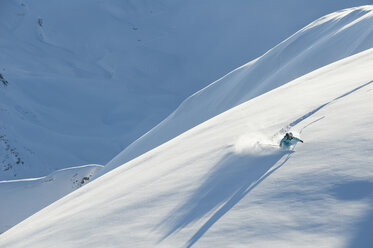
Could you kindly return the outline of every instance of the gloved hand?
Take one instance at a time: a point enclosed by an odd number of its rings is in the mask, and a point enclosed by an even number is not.
[[[301,143],[304,143],[303,140],[300,140]]]

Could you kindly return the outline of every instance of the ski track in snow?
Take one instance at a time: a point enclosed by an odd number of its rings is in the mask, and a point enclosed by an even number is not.
[[[328,102],[309,112],[291,123],[285,128],[280,131],[281,134],[288,132],[291,128],[295,126],[304,120],[315,114],[317,112],[328,105],[333,103],[355,92],[356,91],[373,83],[373,80],[371,81],[353,89],[354,90],[349,91],[338,97],[329,102]],[[299,133],[301,133],[304,128],[308,127],[311,123],[303,127]]]
[[[3,32],[0,39],[1,65],[0,72],[9,86],[0,88],[0,111],[6,122],[0,124],[1,129],[15,147],[25,166],[16,165],[17,161],[6,159],[5,170],[11,163],[11,168],[0,173],[0,180],[42,176],[62,168],[93,163],[103,164],[157,124],[176,108],[185,98],[231,70],[264,53],[301,27],[325,14],[345,8],[369,4],[371,0],[299,0],[295,3],[291,0],[270,0],[266,2],[233,0],[228,2],[210,0],[204,1],[115,1],[83,0],[79,2],[73,0],[27,1],[6,0],[2,2],[0,20]],[[338,32],[347,32],[364,23],[369,11],[358,8],[346,17],[343,12],[334,14],[346,19],[346,26]],[[365,47],[369,39],[370,29],[368,24],[366,29],[355,35],[355,39],[345,47],[347,52],[336,57],[354,54]],[[192,125],[185,125],[179,133],[169,132],[170,136],[158,135],[159,143],[147,141],[148,147],[132,153],[131,159],[190,129]],[[241,92],[264,92],[269,89],[258,80],[248,80],[258,82],[259,89],[246,89]],[[216,114],[233,107],[223,99],[223,106],[217,108]],[[279,63],[275,62],[273,68],[276,73],[287,69]],[[310,49],[304,49],[294,60],[300,59]],[[249,99],[237,96],[236,105]],[[0,162],[5,158],[7,154],[0,153]],[[307,64],[304,68],[317,69]],[[206,115],[205,121],[215,115]],[[281,56],[286,63],[287,56]],[[293,47],[284,48],[291,51]]]
[[[247,134],[240,137],[238,141],[235,144],[235,149],[236,153],[241,154],[247,154],[259,156],[274,153],[278,151],[280,141],[286,132],[292,131],[295,135],[295,136],[299,136],[303,131],[304,129],[326,117],[324,116],[319,118],[305,125],[299,130],[292,130],[293,127],[306,120],[317,112],[330,104],[331,104],[373,83],[373,80],[347,92],[336,98],[322,105],[300,117],[286,126],[286,127],[277,132],[270,138],[266,137],[262,134],[258,133]]]
[[[154,128],[130,145],[108,163],[99,175],[101,175],[125,163],[200,124],[242,103],[259,96],[323,66],[327,65],[373,46],[372,6],[365,6],[349,9],[330,14],[313,22],[276,46],[258,58],[240,67],[189,97],[170,115]],[[353,39],[357,35],[360,39]],[[274,143],[278,137],[274,137]]]
[[[247,95],[258,93],[265,88],[262,84],[249,94],[243,84],[223,91],[226,96],[241,91],[245,96],[233,104],[230,99],[221,99],[220,90],[214,92],[207,89],[245,81],[249,74],[242,73],[246,66],[241,67],[214,84],[195,94],[162,124],[177,120],[177,115],[199,124],[174,137],[179,130],[168,130],[167,136],[170,140],[127,162],[126,152],[114,159],[114,163],[125,162],[84,187],[49,205],[53,201],[72,191],[71,183],[85,182],[84,171],[82,180],[75,171],[81,167],[58,171],[46,177],[31,179],[0,182],[0,191],[14,190],[14,200],[21,194],[30,194],[23,199],[34,198],[35,209],[50,205],[4,233],[0,235],[0,247],[79,247],[83,245],[91,247],[153,246],[166,247],[210,247],[214,246],[287,247],[370,248],[373,244],[371,233],[373,226],[373,208],[372,133],[372,66],[373,50],[369,49],[316,70],[282,86],[243,101]],[[355,25],[362,25],[366,19],[369,24],[372,8],[367,6],[332,14],[315,22],[280,44],[277,48],[292,49],[286,42],[299,42],[293,37],[304,39],[302,32],[328,23],[341,34]],[[288,130],[304,137],[306,143],[287,149],[278,149],[278,142]],[[210,117],[209,108],[202,108],[210,118],[200,123],[200,116],[194,116],[193,108],[211,102],[221,104]],[[358,42],[351,45],[349,55],[362,44],[371,34],[369,29]],[[324,44],[327,49],[332,36],[323,37],[310,47]],[[142,150],[147,151],[148,146],[140,147],[146,138],[135,144],[132,156]],[[0,226],[4,231],[26,216],[18,218]],[[306,52],[289,57],[288,64],[301,59]],[[165,134],[156,129],[148,133],[150,137]],[[261,57],[269,58],[278,51],[274,49]],[[46,193],[43,204],[38,201],[41,193]],[[182,128],[187,128],[190,123],[179,122]],[[57,191],[61,192],[59,196],[47,195]],[[323,22],[335,18],[335,23]],[[5,210],[12,210],[12,202]],[[1,215],[9,215],[0,208]],[[90,172],[88,180],[95,174]],[[270,77],[263,82],[270,82]],[[284,67],[275,69],[281,71]],[[259,59],[250,63],[255,64]]]
[[[129,246],[162,247],[178,247],[245,246],[262,248],[267,247],[371,247],[370,234],[363,231],[371,226],[372,195],[370,190],[373,184],[371,162],[373,158],[371,153],[372,103],[372,64],[373,50],[371,49],[320,69],[266,94],[238,106],[192,129],[178,137],[108,173],[39,212],[0,236],[0,245],[12,247],[47,247],[56,244],[79,247],[83,244],[93,247],[120,247],[124,243]],[[240,137],[256,133],[263,142],[280,130],[291,126],[291,131],[298,130],[305,142],[289,150],[278,149],[268,153],[253,154],[243,143],[243,152],[237,152],[237,145]],[[44,234],[54,238],[43,239]],[[348,142],[341,141],[348,136]]]

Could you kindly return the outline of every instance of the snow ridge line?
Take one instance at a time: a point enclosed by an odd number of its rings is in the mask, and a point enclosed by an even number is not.
[[[254,183],[246,189],[242,188],[235,194],[221,207],[212,215],[206,223],[201,226],[198,230],[187,242],[185,246],[188,248],[192,247],[219,219],[223,216],[232,208],[244,197],[263,181],[273,173],[282,167],[290,158],[291,154],[295,152],[294,150],[296,146],[296,143],[293,148],[293,149],[286,151],[287,155],[283,162],[281,162],[277,167],[273,168],[268,171]],[[373,80],[372,80],[351,90],[332,100],[320,106],[304,115],[292,122],[285,128],[280,130],[275,136],[290,130],[290,129],[328,105],[345,97],[373,83]],[[316,122],[321,120],[326,117],[324,116],[309,123],[302,128],[298,133],[302,133],[304,129]]]
[[[295,126],[304,120],[308,118],[320,110],[328,105],[345,97],[361,89],[362,88],[367,86],[373,83],[373,80],[370,81],[351,90],[332,100],[318,107],[304,115],[287,125],[285,128],[283,128],[274,135],[273,137],[275,137],[281,134],[288,132],[291,128]],[[299,132],[300,133],[307,127],[315,122],[320,120],[324,118],[325,117],[322,117],[304,126]]]

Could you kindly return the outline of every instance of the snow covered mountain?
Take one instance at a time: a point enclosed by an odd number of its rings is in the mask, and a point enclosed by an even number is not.
[[[373,87],[373,49],[364,52],[318,70],[236,107],[200,125],[155,149],[108,173],[46,208],[0,236],[0,246],[5,247],[121,247],[174,247],[198,245],[198,247],[236,247],[242,245],[253,247],[371,247],[371,230],[373,218],[372,208],[373,169],[372,165]],[[272,148],[269,144],[277,144],[284,130],[291,130],[301,136],[306,142],[289,151]]]
[[[16,180],[0,181],[0,196],[2,200],[2,204],[0,206],[0,234],[16,224],[71,192],[76,189],[84,185],[92,179],[96,172],[102,168],[102,166],[96,165],[87,165],[85,166],[75,167],[63,169],[54,172],[47,176],[39,178],[20,179]]]
[[[157,124],[176,108],[185,98],[236,67],[260,55],[308,23],[323,15],[343,8],[372,3],[371,0],[294,0],[214,1],[126,0],[120,1],[82,0],[78,1],[70,0],[1,0],[0,8],[0,180],[44,176],[58,169],[91,163],[105,164],[128,145]]]
[[[145,153],[137,157],[126,150],[111,162],[107,173],[42,210],[6,232],[0,235],[0,247],[155,247],[317,247],[372,247],[373,209],[373,142],[373,80],[372,5],[337,12],[317,20],[257,59],[231,73],[190,97],[167,119],[135,143],[133,153]],[[279,150],[277,146],[284,133],[290,130],[305,141],[289,150]],[[155,135],[165,143],[157,146]],[[142,141],[147,139],[152,142],[150,148]],[[178,121],[182,129],[175,129]],[[164,133],[166,127],[171,134]],[[127,162],[120,166],[121,161]]]
[[[117,156],[99,173],[100,175],[154,148],[199,124],[231,108],[269,91],[318,68],[373,47],[373,6],[369,6],[347,9],[325,16],[313,22],[260,57],[242,66],[186,99],[169,117],[129,146]]]

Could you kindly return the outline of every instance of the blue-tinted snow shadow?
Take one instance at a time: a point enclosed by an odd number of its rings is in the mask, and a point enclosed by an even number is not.
[[[313,115],[325,107],[349,95],[373,83],[373,80],[372,80],[355,88],[328,102],[323,104],[309,112],[300,117],[289,124],[288,124],[286,128],[283,128],[280,132],[280,133],[284,133],[288,131],[291,128],[299,124],[299,123]],[[322,117],[315,121],[318,121],[325,117]],[[303,129],[310,125],[311,123],[304,127],[303,128]]]
[[[369,211],[361,216],[359,221],[354,224],[353,223],[351,227],[355,230],[352,238],[346,247],[351,248],[372,248],[373,246],[373,181],[353,181],[342,184],[338,184],[332,189],[332,193],[338,200],[349,201],[367,200],[370,204],[370,211]]]
[[[190,247],[198,241],[209,229],[212,226],[244,197],[266,178],[281,167],[289,158],[292,151],[288,150],[286,151],[282,150],[267,154],[259,155],[259,156],[230,153],[223,157],[211,170],[206,177],[206,179],[183,204],[173,211],[159,226],[165,227],[166,232],[160,241],[207,215],[213,213],[212,215],[187,242],[186,247]]]

